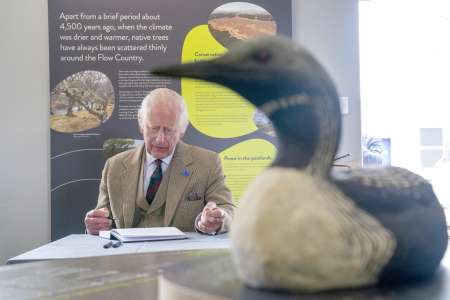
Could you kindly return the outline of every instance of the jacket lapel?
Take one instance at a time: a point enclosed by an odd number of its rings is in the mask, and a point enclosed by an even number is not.
[[[169,226],[173,219],[177,208],[180,201],[182,201],[182,196],[185,189],[191,177],[191,170],[189,170],[189,166],[192,162],[192,158],[189,152],[187,145],[180,141],[177,146],[171,164],[170,173],[168,179],[168,185],[166,197],[166,203],[164,221],[164,226]]]
[[[144,146],[140,146],[130,153],[127,159],[123,160],[123,170],[121,178],[122,199],[123,219],[124,227],[127,228],[132,226],[134,216],[136,201],[139,197],[143,197],[143,173],[142,169],[143,161]]]

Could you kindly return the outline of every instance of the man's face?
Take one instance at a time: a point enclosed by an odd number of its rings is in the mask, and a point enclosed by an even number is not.
[[[179,111],[178,107],[170,103],[155,101],[153,104],[147,117],[143,121],[143,125],[141,129],[146,147],[147,151],[153,156],[158,159],[164,158],[171,154],[182,135],[180,129],[178,115],[179,115]]]

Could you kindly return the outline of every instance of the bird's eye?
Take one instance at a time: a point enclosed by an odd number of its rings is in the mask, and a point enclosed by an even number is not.
[[[270,61],[271,57],[271,53],[268,51],[259,51],[255,53],[253,57],[255,60],[261,63],[266,63]]]

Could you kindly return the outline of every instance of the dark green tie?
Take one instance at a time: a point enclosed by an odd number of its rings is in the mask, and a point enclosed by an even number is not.
[[[146,199],[150,206],[152,202],[162,181],[162,169],[161,164],[162,160],[158,159],[153,162],[156,164],[156,168],[151,177],[150,180],[146,195]]]

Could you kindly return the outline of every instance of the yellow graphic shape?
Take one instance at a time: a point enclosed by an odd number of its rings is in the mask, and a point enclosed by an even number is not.
[[[226,178],[226,183],[232,193],[234,203],[238,203],[242,194],[247,188],[250,182],[272,163],[276,154],[276,147],[271,143],[265,140],[259,139],[251,139],[237,144],[227,149],[220,153]]]
[[[257,130],[252,118],[255,110],[255,107],[232,90],[221,86],[203,81],[182,78],[181,83],[181,91],[183,96],[186,100],[191,124],[202,134],[217,138],[230,138],[242,136]],[[199,25],[191,30],[187,35],[184,42],[182,52],[182,63],[193,62],[207,60],[220,56],[228,50],[217,42],[210,32],[207,25]]]

